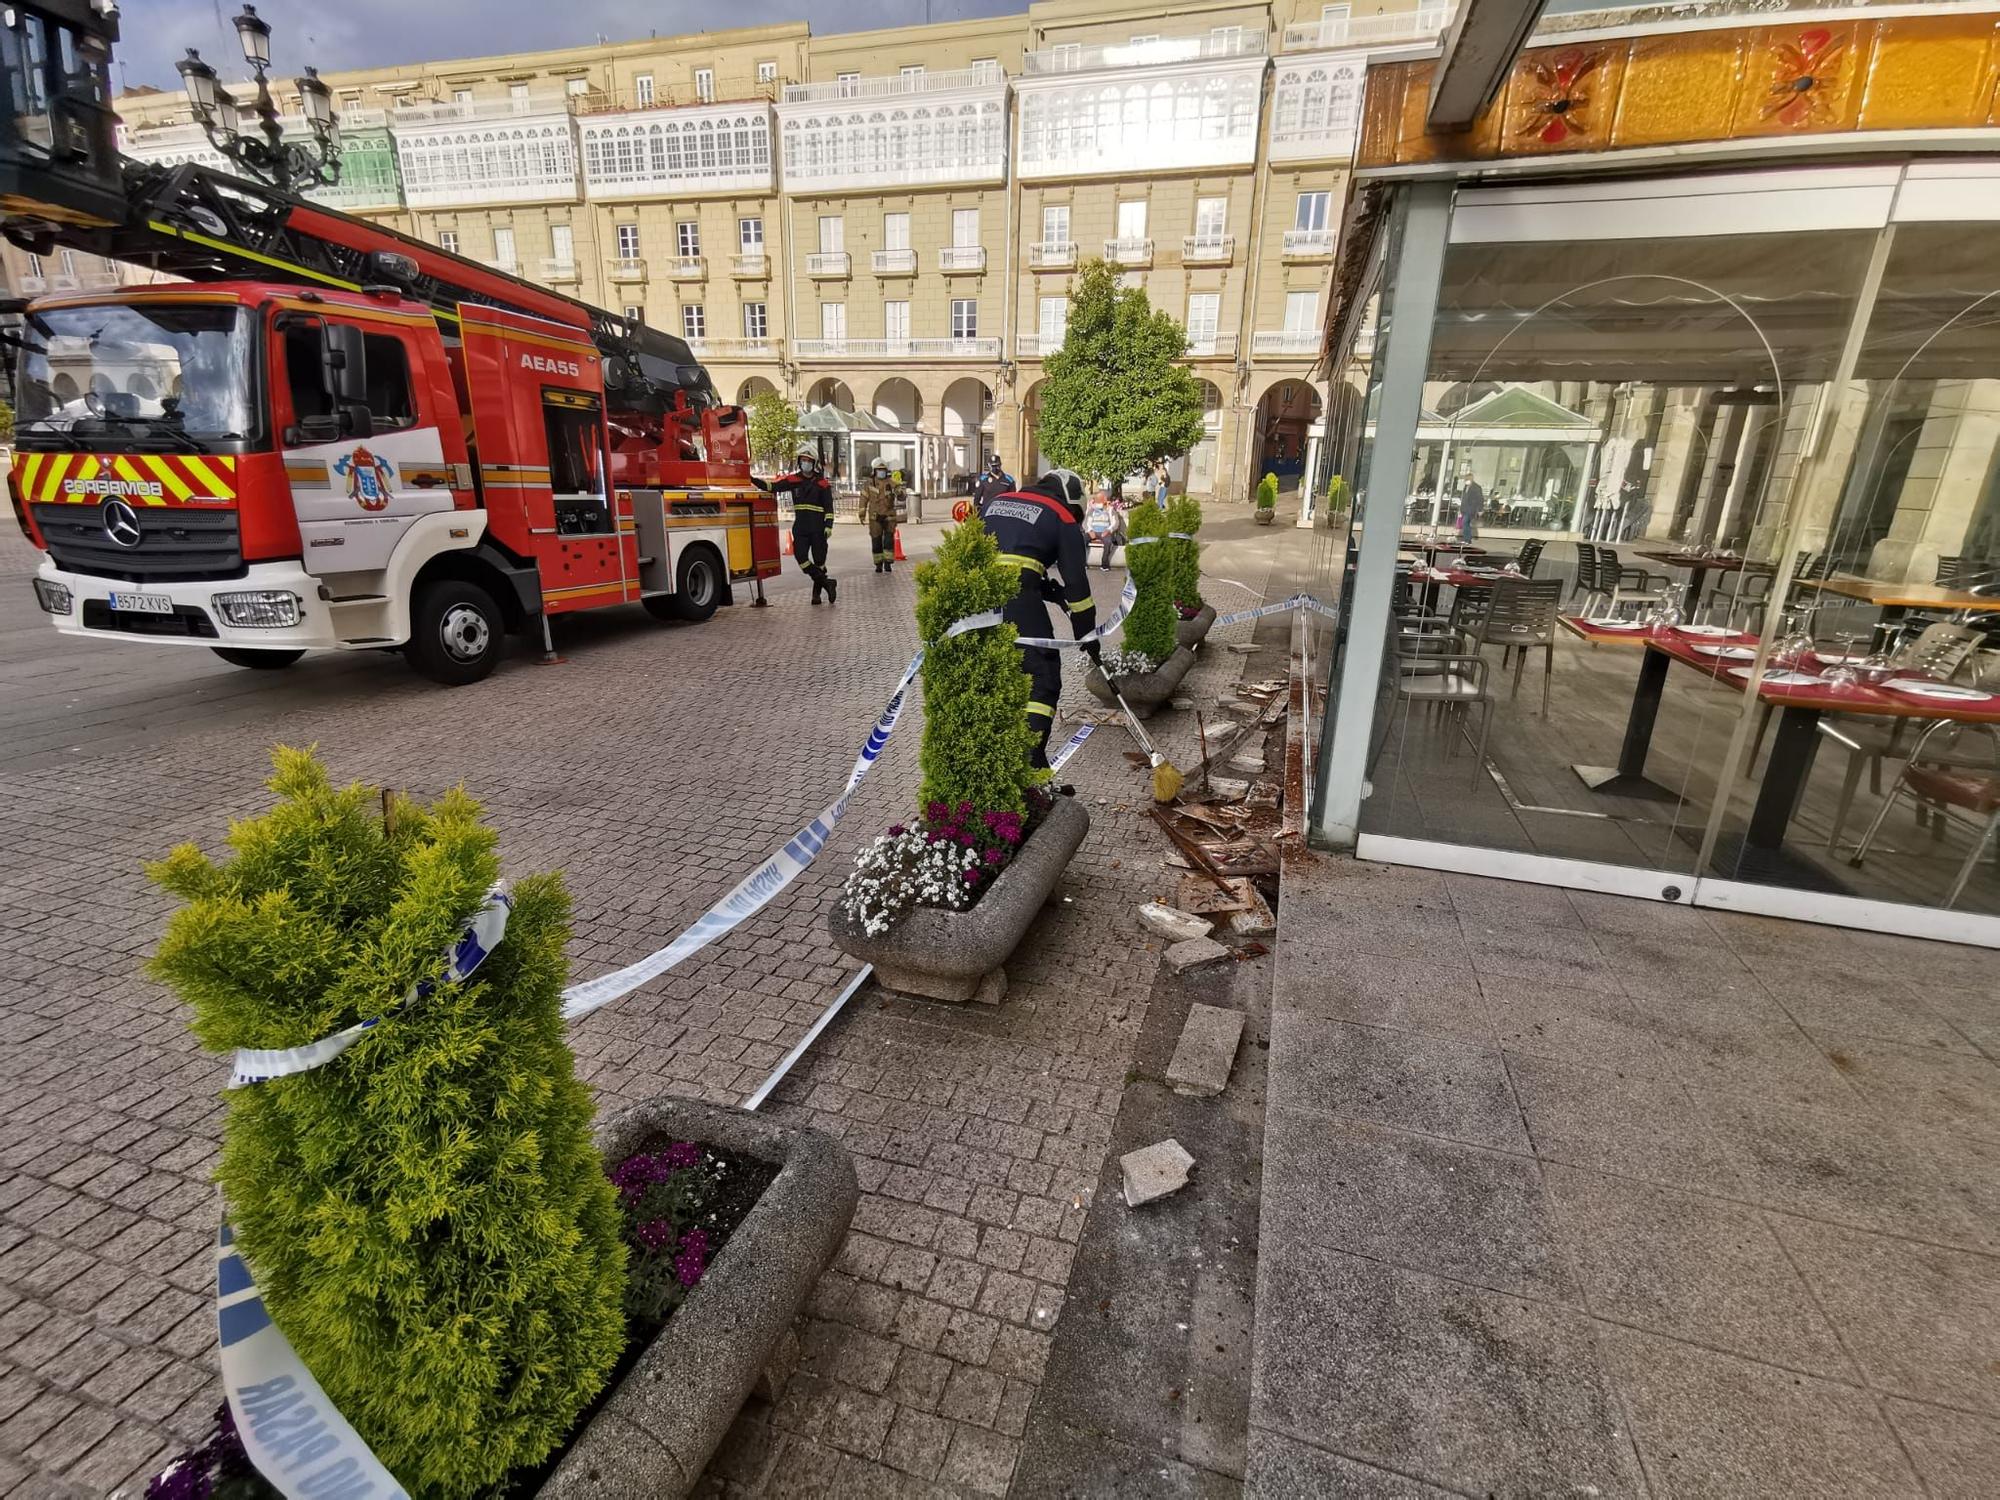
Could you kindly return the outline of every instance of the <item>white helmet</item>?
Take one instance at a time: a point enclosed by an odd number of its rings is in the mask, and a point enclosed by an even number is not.
[[[1071,469],[1057,468],[1044,475],[1044,480],[1053,479],[1057,481],[1063,500],[1072,505],[1081,503],[1087,491],[1087,486],[1081,476]]]
[[[890,467],[886,459],[877,457],[871,466],[872,472],[885,476],[889,474]]]
[[[816,468],[820,466],[821,461],[817,448],[810,446],[803,446],[798,450],[794,461],[803,466],[809,465]]]

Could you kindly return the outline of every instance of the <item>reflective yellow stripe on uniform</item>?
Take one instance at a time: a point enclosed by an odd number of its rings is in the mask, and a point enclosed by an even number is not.
[[[1055,710],[1051,705],[1038,702],[1031,701],[1026,705],[1025,716],[1029,717],[1038,716],[1053,718]]]
[[[1095,599],[1085,599],[1080,601],[1071,601],[1068,606],[1069,611],[1074,614],[1095,608]]]
[[[1000,563],[1012,565],[1026,571],[1032,571],[1038,574],[1046,574],[1046,566],[1042,561],[1021,555],[1009,553],[1000,553],[997,559]]]
[[[822,514],[826,514],[826,507],[809,504],[794,504],[793,510],[799,513],[808,512]]]

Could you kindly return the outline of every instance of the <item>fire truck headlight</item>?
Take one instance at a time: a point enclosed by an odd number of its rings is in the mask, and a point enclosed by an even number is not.
[[[61,583],[38,578],[33,581],[38,601],[44,611],[53,615],[68,615],[73,609],[73,596],[69,587]]]
[[[301,599],[291,592],[279,590],[262,590],[213,595],[210,601],[226,625],[242,628],[285,628],[299,625],[301,618]]]

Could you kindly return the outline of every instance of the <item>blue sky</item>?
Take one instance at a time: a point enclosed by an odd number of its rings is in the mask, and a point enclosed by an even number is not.
[[[805,17],[820,34],[923,22],[926,0],[732,0],[727,5],[674,0],[649,5],[627,0],[301,0],[259,0],[258,11],[274,28],[274,66],[285,77],[311,62],[325,71],[588,44],[601,36],[612,41],[714,29],[720,12],[738,27]],[[241,8],[241,0],[125,0],[115,82],[120,87],[180,88],[173,64],[191,45],[230,79],[243,75],[241,53],[230,18]],[[1024,11],[1027,0],[929,0],[929,16],[938,21]]]

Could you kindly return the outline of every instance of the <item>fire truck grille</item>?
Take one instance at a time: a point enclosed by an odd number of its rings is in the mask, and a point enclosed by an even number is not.
[[[107,528],[105,516],[98,507],[45,503],[32,506],[33,518],[58,565],[66,570],[129,582],[219,579],[241,576],[243,570],[237,512],[218,509],[138,507],[134,512],[138,534],[136,545],[121,545]]]

